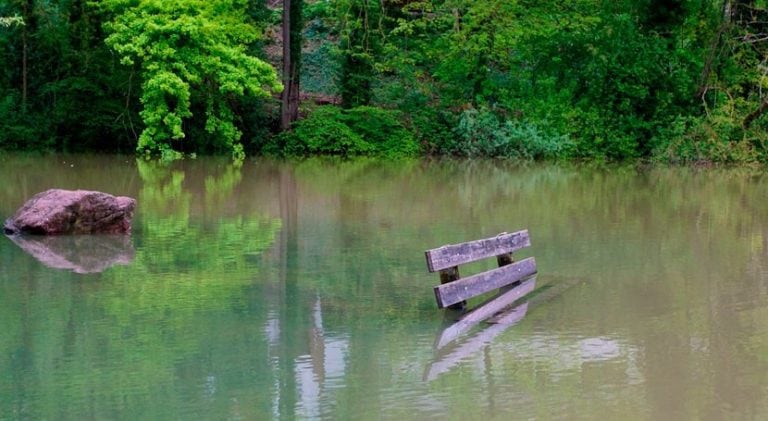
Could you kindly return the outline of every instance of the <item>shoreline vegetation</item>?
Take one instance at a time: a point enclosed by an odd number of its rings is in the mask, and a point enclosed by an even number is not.
[[[428,156],[475,157],[516,160],[621,161],[708,166],[718,164],[764,164],[768,159],[768,5],[760,0],[621,0],[511,1],[503,0],[331,0],[182,0],[170,3],[157,0],[51,1],[11,0],[0,5],[0,127],[0,150],[120,153],[171,160],[185,156],[210,155],[299,157],[325,155],[345,157],[364,156],[391,158]]]

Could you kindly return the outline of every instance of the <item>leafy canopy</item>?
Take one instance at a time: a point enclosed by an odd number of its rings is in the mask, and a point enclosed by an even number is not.
[[[246,20],[247,0],[183,0],[170,2],[159,0],[106,0],[100,4],[107,11],[114,14],[114,18],[104,25],[109,34],[105,42],[120,55],[122,64],[137,67],[142,79],[141,110],[140,114],[145,126],[139,138],[137,152],[149,154],[172,152],[185,136],[185,125],[195,112],[202,112],[205,116],[204,130],[210,135],[209,149],[216,151],[228,151],[242,157],[243,149],[239,141],[241,133],[237,127],[233,104],[243,96],[265,97],[283,90],[273,66],[247,53],[247,46],[258,39],[258,29]]]

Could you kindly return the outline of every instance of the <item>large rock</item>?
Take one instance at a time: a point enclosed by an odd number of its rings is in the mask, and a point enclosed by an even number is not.
[[[116,234],[130,233],[132,219],[136,203],[134,199],[127,197],[116,197],[103,192],[80,190],[75,191],[56,189],[51,189],[34,196],[19,209],[14,216],[5,222],[4,228],[5,234],[26,234],[49,235],[74,234],[93,234],[97,233]]]

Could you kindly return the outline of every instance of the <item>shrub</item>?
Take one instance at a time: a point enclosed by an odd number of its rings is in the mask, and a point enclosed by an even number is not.
[[[568,156],[573,148],[573,144],[567,136],[554,134],[529,121],[500,120],[496,115],[488,110],[467,109],[461,114],[455,129],[455,137],[446,144],[445,152],[456,155],[465,156],[479,156],[509,158],[530,160],[535,159],[556,159]]]
[[[756,162],[764,158],[765,148],[767,137],[761,128],[744,130],[739,121],[728,115],[718,111],[711,115],[700,117],[679,118],[663,133],[667,135],[665,142],[656,152],[657,159],[673,163],[694,163],[703,161],[723,163],[743,163]]]
[[[394,111],[365,106],[344,110],[334,106],[324,106],[318,108],[306,118],[295,122],[291,131],[282,133],[263,149],[266,154],[290,156],[329,155],[340,156],[356,156],[361,155],[395,157],[415,156],[419,150],[418,145],[413,136],[399,121],[399,114]]]
[[[396,111],[367,106],[360,106],[345,111],[342,119],[354,132],[370,143],[374,150],[375,155],[390,157],[404,157],[418,155],[419,147],[412,133],[404,127],[400,121],[401,115]]]
[[[344,123],[340,109],[328,106],[319,108],[308,117],[294,123],[291,131],[282,133],[275,138],[275,143],[266,148],[267,153],[292,156],[328,155],[345,156],[365,155],[373,151],[373,147]]]
[[[410,113],[408,118],[409,122],[409,126],[421,150],[429,154],[436,154],[445,153],[445,146],[451,143],[455,137],[453,131],[456,123],[454,114],[447,111],[440,111],[432,107],[424,106]]]
[[[44,150],[49,149],[54,145],[50,123],[46,115],[34,115],[23,111],[20,98],[14,93],[8,93],[5,97],[0,96],[0,128],[0,148],[11,150]]]

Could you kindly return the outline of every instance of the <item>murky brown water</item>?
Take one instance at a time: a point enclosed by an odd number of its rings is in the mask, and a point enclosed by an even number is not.
[[[240,168],[218,159],[197,159],[167,166],[137,162],[131,157],[1,155],[0,162],[0,218],[8,217],[32,194],[51,187],[96,189],[139,199],[131,242],[84,240],[46,245],[77,265],[108,261],[115,254],[115,264],[100,272],[48,267],[9,239],[0,237],[0,419],[308,419],[415,419],[451,417],[458,419],[582,418],[587,419],[761,419],[768,415],[768,177],[755,170],[636,169],[629,167],[519,166],[484,161],[334,162],[315,160],[292,164],[249,159]],[[519,309],[513,325],[478,325],[453,342],[436,350],[446,325],[430,288],[439,280],[426,272],[423,250],[524,228],[530,230],[533,247],[522,255],[537,256],[539,295]]]

